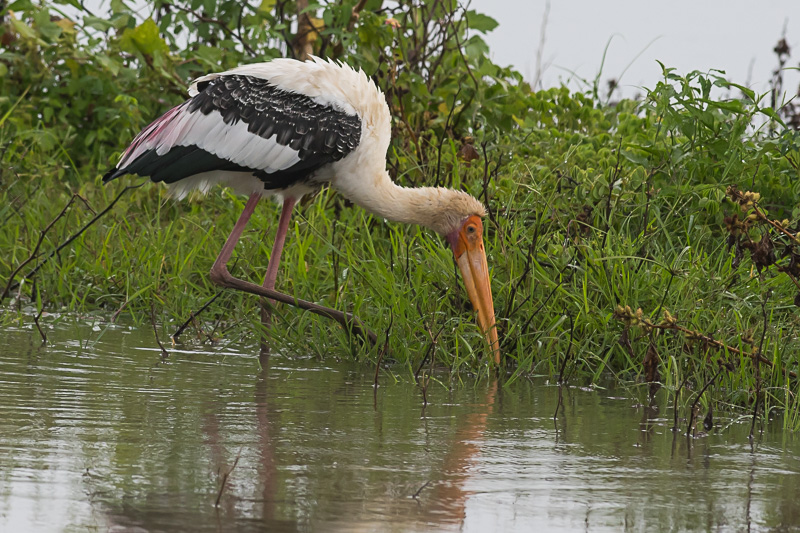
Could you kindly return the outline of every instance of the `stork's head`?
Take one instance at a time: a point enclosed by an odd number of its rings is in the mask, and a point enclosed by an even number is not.
[[[484,246],[482,217],[486,214],[483,205],[473,197],[465,193],[453,191],[451,203],[442,211],[443,218],[451,219],[439,231],[444,234],[453,251],[457,264],[462,274],[465,287],[477,315],[477,321],[493,352],[495,364],[500,362],[500,348],[497,333],[488,266]]]
[[[333,185],[352,201],[372,212],[389,220],[411,224],[417,224],[431,229],[444,236],[452,249],[473,307],[477,313],[477,321],[493,352],[495,362],[500,363],[500,354],[488,268],[484,247],[482,218],[486,212],[484,206],[476,199],[465,192],[439,187],[405,188],[393,183],[385,169],[375,172],[376,178],[366,187],[364,179],[338,179]],[[353,159],[348,162],[346,157],[341,163],[354,166],[348,175],[359,175],[358,159]],[[381,160],[375,165],[384,165]]]

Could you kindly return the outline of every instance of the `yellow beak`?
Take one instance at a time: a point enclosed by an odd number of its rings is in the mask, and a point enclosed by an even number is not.
[[[495,321],[495,316],[487,261],[482,238],[482,225],[479,217],[469,217],[457,235],[453,248],[457,263],[463,277],[464,284],[473,306],[477,313],[477,321],[493,353],[493,357],[496,364],[500,364],[500,348]]]
[[[483,332],[493,352],[495,364],[500,364],[500,348],[497,333],[491,288],[488,272],[488,265],[482,245],[480,250],[466,251],[458,258],[457,263],[462,274],[465,286],[474,309],[477,311],[477,321],[480,328]]]

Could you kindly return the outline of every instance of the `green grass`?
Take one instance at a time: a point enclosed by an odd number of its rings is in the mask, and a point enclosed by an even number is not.
[[[798,221],[798,135],[787,130],[771,135],[753,128],[763,110],[747,95],[715,101],[704,92],[707,81],[723,84],[722,79],[694,73],[682,78],[665,69],[665,80],[641,103],[621,102],[614,107],[601,107],[586,96],[558,88],[533,94],[518,128],[488,146],[487,156],[468,164],[458,157],[459,142],[425,144],[421,154],[399,140],[389,158],[403,167],[399,180],[419,184],[443,180],[478,195],[489,194],[485,235],[507,380],[543,375],[591,384],[609,376],[632,385],[644,381],[643,360],[651,343],[657,353],[660,381],[685,410],[722,363],[728,366],[698,402],[748,414],[758,393],[763,416],[782,411],[785,428],[800,429],[798,381],[787,373],[799,371],[797,286],[776,266],[789,267],[782,250],[798,251],[795,243],[755,223],[748,231],[754,240],[772,234],[779,260],[759,274],[749,254],[729,247],[723,216],[741,211],[725,194],[728,184],[763,194],[758,204],[772,219]],[[300,297],[358,314],[390,346],[385,360],[393,363],[395,372],[412,376],[430,353],[436,366],[450,369],[454,380],[464,373],[489,375],[493,370],[449,251],[441,238],[419,228],[390,224],[348,205],[331,190],[324,190],[295,210],[277,288]],[[30,322],[39,310],[95,314],[148,327],[153,313],[163,339],[218,292],[206,275],[245,201],[220,187],[206,197],[177,203],[166,198],[162,188],[149,184],[126,193],[111,210],[4,300],[3,322]],[[134,177],[102,186],[103,161],[74,162],[66,148],[69,139],[43,143],[43,129],[13,122],[18,110],[12,102],[0,130],[4,165],[0,185],[0,280],[3,284],[34,248],[42,230],[77,193],[97,212],[104,208]],[[374,365],[382,348],[355,343],[336,323],[282,305],[268,337],[277,350],[288,355],[357,360]],[[258,339],[260,328],[257,297],[225,290],[180,339],[185,343],[202,343],[217,339]],[[263,278],[279,213],[277,204],[262,202],[229,264],[234,275],[257,282]],[[667,309],[680,326],[745,353],[757,346],[773,366],[761,365],[759,385],[752,359],[675,330],[655,330],[615,318],[616,307],[628,305],[656,325]],[[48,230],[37,256],[17,280],[93,216],[80,199]]]

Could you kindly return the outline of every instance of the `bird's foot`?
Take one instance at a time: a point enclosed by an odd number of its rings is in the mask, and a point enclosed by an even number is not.
[[[378,341],[377,334],[370,329],[357,317],[351,314],[303,300],[294,297],[232,276],[228,271],[226,267],[215,264],[210,273],[210,277],[213,282],[219,285],[239,290],[300,308],[310,312],[336,320],[346,330],[376,345]]]

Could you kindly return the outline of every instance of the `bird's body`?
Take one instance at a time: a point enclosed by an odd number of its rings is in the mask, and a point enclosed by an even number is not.
[[[390,142],[391,118],[383,94],[364,73],[344,65],[316,58],[306,62],[284,59],[244,66],[196,79],[189,88],[190,99],[175,107],[144,129],[124,152],[117,166],[104,176],[104,182],[129,173],[152,177],[153,181],[166,183],[173,195],[180,198],[195,189],[205,193],[216,184],[228,185],[251,198],[229,241],[233,239],[228,256],[246,222],[261,196],[276,195],[283,199],[284,209],[264,286],[272,291],[291,209],[300,197],[327,183],[356,204],[377,215],[393,221],[424,225],[445,236],[458,257],[459,233],[471,219],[471,234],[482,230],[483,205],[465,192],[442,188],[404,188],[393,183],[386,170],[385,156]],[[495,351],[495,359],[499,358],[483,242],[479,239],[483,266],[476,264],[485,280],[489,303],[478,307],[479,321]],[[226,263],[227,242],[214,268]]]

